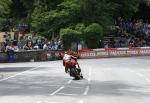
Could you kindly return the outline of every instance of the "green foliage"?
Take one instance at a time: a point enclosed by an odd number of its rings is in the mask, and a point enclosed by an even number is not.
[[[98,44],[99,40],[103,40],[103,31],[102,27],[98,24],[94,23],[90,25],[85,29],[84,33],[85,32],[84,36],[86,44],[87,44],[88,48],[92,48],[91,49],[99,47],[98,46]]]
[[[76,42],[79,40],[84,39],[88,45],[89,48],[96,48],[99,40],[103,40],[103,34],[105,34],[110,31],[109,30],[111,25],[112,27],[113,23],[113,17],[122,16],[129,18],[136,12],[137,12],[141,3],[144,2],[148,5],[150,5],[150,0],[0,0],[0,24],[6,23],[6,19],[11,18],[17,19],[26,18],[31,25],[33,31],[37,32],[37,33],[49,38],[53,36],[51,35],[57,36],[61,35],[61,36],[64,40],[65,45],[67,45],[66,47],[71,44],[72,40]],[[61,29],[63,28],[68,28],[66,29]]]
[[[44,39],[45,39],[45,37],[40,35],[36,35],[38,36],[34,36],[33,39],[34,40],[36,40],[41,39],[39,40]]]
[[[84,31],[86,27],[83,23],[79,23],[75,26],[75,30],[76,30],[82,33],[83,35],[84,33]]]
[[[138,11],[139,4],[144,1],[140,0],[107,0],[108,2],[112,2],[116,4],[117,5],[115,15],[118,16],[123,16],[129,18],[127,17],[131,17],[134,13]]]
[[[50,34],[48,35],[56,34],[54,35],[58,35],[60,30],[60,28],[64,28],[69,26],[71,23],[76,22],[75,20],[79,12],[79,5],[76,3],[79,3],[75,0],[66,0],[66,1],[59,4],[57,4],[57,6],[55,10],[50,10],[49,11],[48,6],[44,5],[42,6],[41,4],[37,4],[37,6],[34,10],[32,14],[32,22],[31,22],[33,29],[37,31],[37,32],[41,32],[48,31],[46,32]]]
[[[150,6],[150,0],[144,0],[146,4]]]
[[[0,16],[2,17],[8,15],[10,11],[10,9],[9,9],[12,2],[11,0],[0,0]]]
[[[31,9],[31,12],[33,8],[34,10],[34,5],[35,1],[39,1],[37,0],[20,0],[20,2],[21,2],[24,7],[25,5],[25,7],[29,12]]]
[[[10,17],[16,19],[14,20],[19,19],[19,20],[26,17],[27,15],[27,11],[25,7],[22,3],[21,0],[12,0],[12,3],[10,7]]]
[[[51,35],[54,33],[56,35],[58,35],[61,28],[68,28],[75,30],[84,34],[84,30],[86,27],[86,25],[90,25],[91,23],[95,22],[101,25],[103,30],[107,31],[110,24],[111,26],[112,22],[112,18],[114,10],[114,5],[112,8],[113,3],[106,3],[105,1],[101,2],[102,1],[97,2],[96,0],[80,0],[82,1],[74,0],[65,0],[65,1],[57,5],[57,8],[54,10],[50,10],[50,12],[47,8],[46,11],[44,8],[46,7],[41,7],[41,5],[34,9],[34,11],[32,15],[32,26],[37,32],[41,32],[46,31]],[[88,6],[87,4],[88,2]]]
[[[1,26],[6,22],[8,17],[9,17],[10,10],[10,6],[12,3],[12,1],[10,0],[0,0],[0,26]]]
[[[112,21],[113,14],[115,11],[115,7],[116,7],[114,3],[110,2],[106,2],[106,0],[82,0],[80,1],[81,9],[81,15],[83,19],[83,21],[86,25],[90,25],[90,24],[95,22],[103,26],[104,29],[107,29],[108,27],[108,25],[112,25],[113,23],[112,24],[113,19]]]
[[[78,41],[80,38],[82,33],[75,30],[73,30],[69,28],[65,29],[61,29],[60,32],[60,37],[62,40],[64,45],[64,49],[66,49],[70,48],[72,42],[78,42]]]
[[[45,21],[44,23],[45,20],[44,17],[44,13],[47,12],[47,6],[45,4],[44,0],[37,0],[35,3],[35,7],[32,13],[31,18],[31,24],[34,31],[39,32],[43,32],[47,31],[46,27],[47,28],[45,25]]]

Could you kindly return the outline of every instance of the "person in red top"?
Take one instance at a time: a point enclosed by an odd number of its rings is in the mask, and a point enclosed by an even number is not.
[[[65,67],[65,71],[67,74],[69,66],[72,65],[77,65],[78,66],[78,70],[79,68],[81,72],[81,70],[80,67],[77,61],[77,58],[72,55],[68,52],[65,52],[63,59],[63,66]],[[70,61],[71,61],[71,62],[70,63]],[[71,65],[71,63],[72,63],[72,64]]]

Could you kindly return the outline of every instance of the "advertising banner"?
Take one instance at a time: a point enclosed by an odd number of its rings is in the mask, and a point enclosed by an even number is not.
[[[150,48],[119,48],[117,49],[104,49],[89,51],[85,52],[84,50],[84,53],[82,49],[82,51],[79,51],[79,57],[82,58],[102,58],[117,57],[121,57],[136,56],[150,56]]]

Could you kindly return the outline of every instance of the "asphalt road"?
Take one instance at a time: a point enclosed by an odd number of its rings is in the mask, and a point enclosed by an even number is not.
[[[4,64],[0,64],[0,103],[150,103],[150,57],[131,57],[127,58],[111,58],[99,59],[79,60],[80,65],[85,79],[76,81],[72,79],[69,75],[65,74],[64,69],[62,65],[62,61],[43,62],[23,63]]]

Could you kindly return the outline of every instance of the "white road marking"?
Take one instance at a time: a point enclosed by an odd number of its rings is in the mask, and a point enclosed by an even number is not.
[[[65,86],[64,85],[62,86],[52,93],[49,95],[53,96],[54,95],[63,89]]]
[[[89,86],[87,86],[83,95],[87,95],[88,91],[89,91]]]
[[[72,80],[70,80],[66,83],[68,84],[71,84]]]
[[[66,87],[64,85],[62,86],[52,93],[50,95],[52,96],[59,92],[60,91]],[[72,80],[69,80],[67,83],[67,84],[71,84]]]
[[[77,103],[83,103],[83,100],[81,100]]]
[[[6,78],[0,80],[0,82],[5,81],[9,79],[13,78],[19,75],[26,73],[26,72],[34,70],[39,68],[39,65],[38,67],[27,70],[23,72],[18,73],[12,76],[10,76]]]
[[[89,90],[89,85],[91,81],[92,68],[90,68],[89,71],[88,84],[88,85],[85,90],[83,94],[83,95],[87,95],[87,94]]]
[[[61,95],[72,96],[77,96],[77,94],[73,94],[61,93],[57,93]]]

